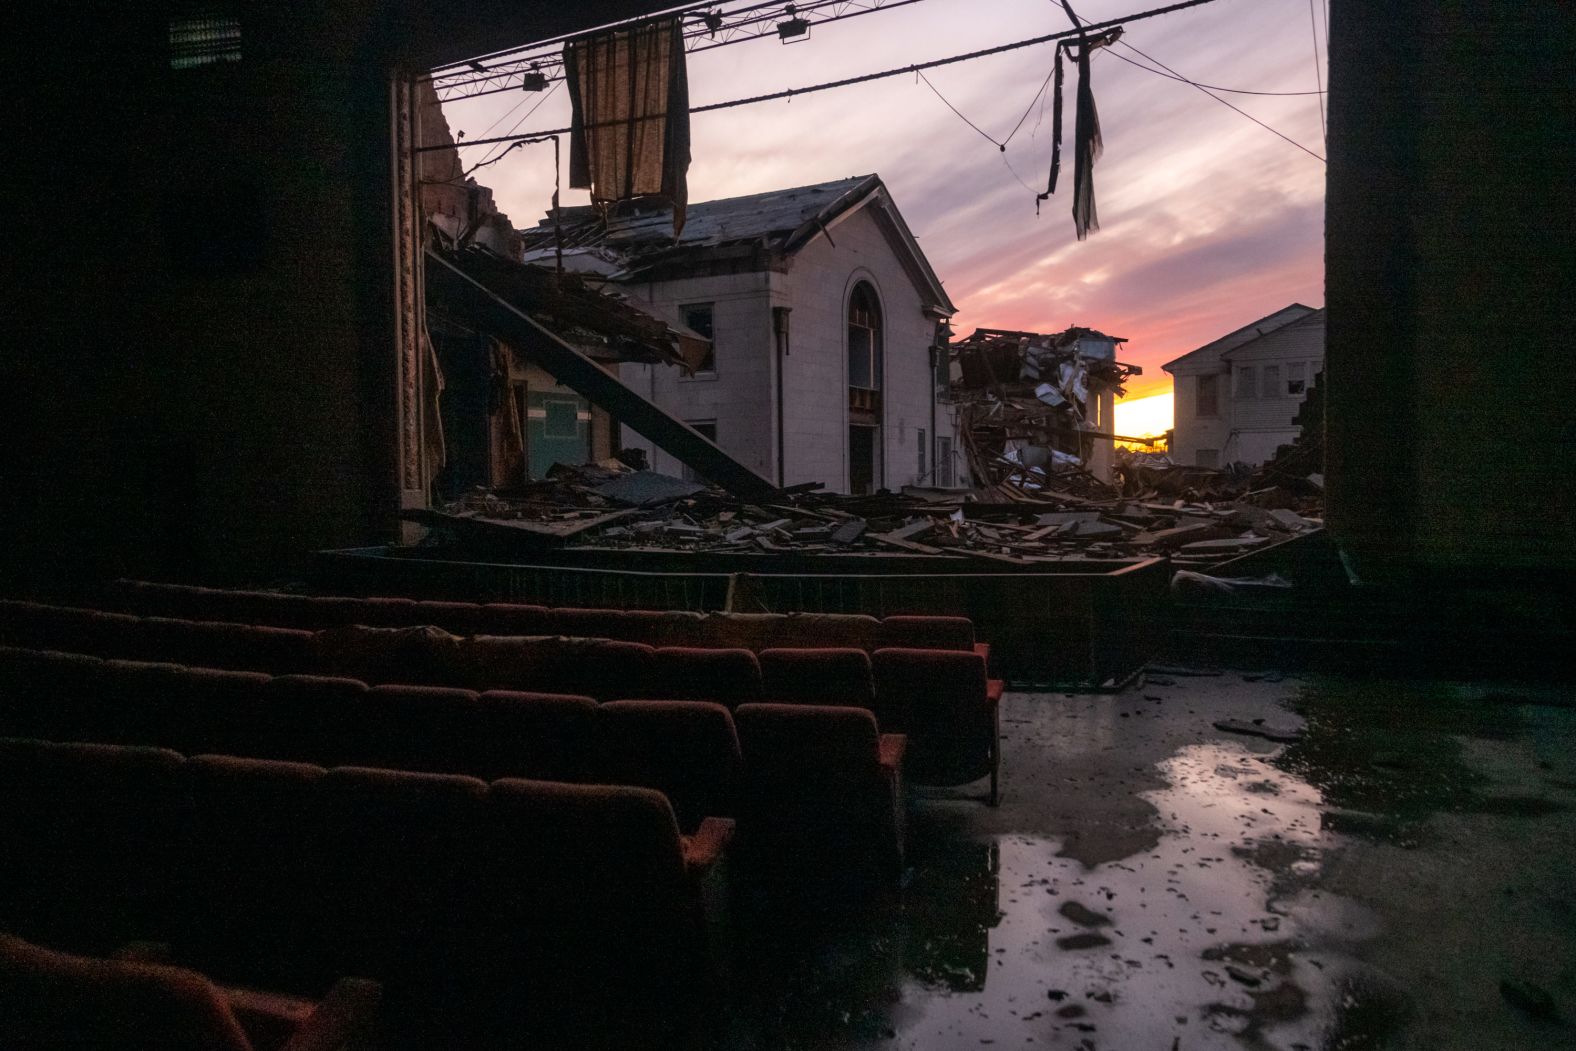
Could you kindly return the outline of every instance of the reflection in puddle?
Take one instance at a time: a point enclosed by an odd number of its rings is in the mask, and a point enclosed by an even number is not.
[[[1160,768],[1171,785],[1145,796],[1159,810],[1162,838],[1156,849],[1086,870],[1074,859],[1057,856],[1056,840],[1004,836],[994,846],[997,923],[979,923],[991,910],[977,880],[965,894],[977,922],[960,925],[950,918],[945,953],[926,952],[938,942],[929,922],[951,917],[961,900],[916,904],[936,888],[910,887],[905,979],[893,1014],[895,1037],[884,1046],[930,1048],[1043,1046],[1077,1048],[1320,1048],[1339,1030],[1353,968],[1331,948],[1372,934],[1371,921],[1358,906],[1323,895],[1312,885],[1329,842],[1321,829],[1318,791],[1233,742],[1186,747]]]

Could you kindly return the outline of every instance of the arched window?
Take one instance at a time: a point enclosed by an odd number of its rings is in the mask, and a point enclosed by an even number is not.
[[[851,388],[877,390],[881,389],[882,365],[882,324],[880,303],[874,288],[867,282],[861,281],[855,287],[850,297],[848,307],[848,383]]]

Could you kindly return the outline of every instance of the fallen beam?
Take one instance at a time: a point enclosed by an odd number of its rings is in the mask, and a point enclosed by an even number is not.
[[[510,343],[554,377],[710,481],[743,500],[758,501],[772,498],[778,490],[770,481],[727,454],[688,425],[666,413],[518,309],[429,249],[426,270],[429,288],[441,294],[454,309],[463,310],[477,326]]]

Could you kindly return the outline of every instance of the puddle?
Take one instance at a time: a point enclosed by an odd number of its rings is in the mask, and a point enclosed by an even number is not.
[[[974,1047],[1149,1048],[1324,1049],[1343,1026],[1364,1025],[1360,1010],[1354,1022],[1349,988],[1360,972],[1339,947],[1372,934],[1375,923],[1358,905],[1321,894],[1314,885],[1330,840],[1320,825],[1318,791],[1234,742],[1187,747],[1159,767],[1171,786],[1144,795],[1160,814],[1160,840],[1152,850],[1090,868],[1059,854],[1057,839],[1009,835],[996,842],[1000,919],[980,932],[970,974],[985,960],[983,982],[967,988],[908,967],[891,1014],[894,1035],[875,1046],[926,1049]]]

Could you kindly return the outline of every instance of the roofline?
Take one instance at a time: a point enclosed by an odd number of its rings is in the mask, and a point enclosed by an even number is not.
[[[811,219],[795,230],[784,242],[783,251],[789,255],[795,254],[839,222],[868,205],[875,205],[881,217],[904,249],[905,267],[917,284],[930,294],[931,300],[925,306],[949,318],[958,309],[949,298],[940,279],[929,263],[879,175],[872,174],[826,206]]]
[[[1269,313],[1192,350],[1160,366],[1163,371],[1169,372],[1173,366],[1180,364],[1188,358],[1207,350],[1219,343],[1260,324],[1269,318],[1284,311],[1299,307],[1311,314],[1315,310],[1298,301]],[[1307,316],[1305,314],[1284,323],[1289,325]],[[1285,326],[1281,325],[1269,331],[1275,331]],[[1259,338],[1269,333],[1260,333]],[[1243,340],[1244,344],[1253,340]]]

